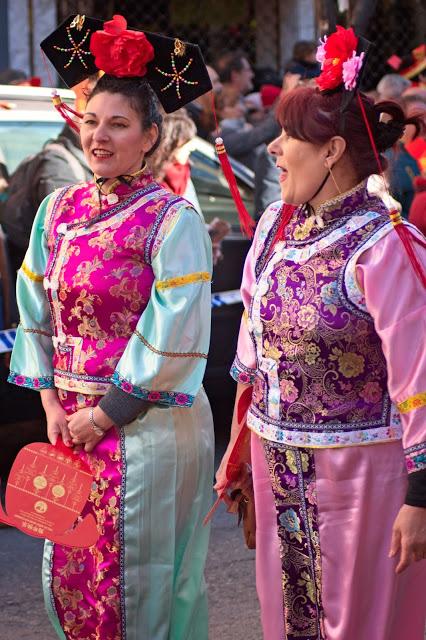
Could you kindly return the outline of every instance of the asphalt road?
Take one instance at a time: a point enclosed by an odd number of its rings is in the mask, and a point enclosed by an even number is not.
[[[261,640],[262,636],[260,628],[259,611],[255,588],[254,552],[246,549],[243,540],[242,531],[237,528],[235,516],[226,513],[222,505],[214,516],[206,573],[209,597],[209,640]],[[0,528],[0,640],[57,640],[44,609],[40,575],[43,541],[29,537],[14,529],[8,528]],[[224,445],[218,447],[217,460]]]

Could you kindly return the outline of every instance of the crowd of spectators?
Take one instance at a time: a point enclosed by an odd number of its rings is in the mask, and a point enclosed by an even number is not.
[[[280,73],[271,68],[253,68],[248,56],[243,50],[229,50],[220,52],[208,68],[213,90],[186,106],[186,110],[165,118],[165,141],[151,162],[157,178],[168,188],[186,197],[199,209],[197,196],[190,178],[189,156],[193,139],[197,135],[212,143],[219,133],[224,142],[228,153],[254,172],[254,211],[250,212],[257,220],[268,205],[280,197],[277,169],[273,159],[267,152],[267,146],[280,132],[275,116],[275,105],[283,94],[300,85],[314,83],[321,69],[316,59],[316,42],[300,41],[295,44],[292,58]],[[397,206],[402,214],[426,233],[426,130],[417,131],[408,126],[403,137],[394,148],[387,152],[388,168],[385,175],[386,185],[379,179],[371,181],[371,189],[378,190],[389,206]],[[34,193],[34,213],[41,199],[54,188],[75,181],[76,171],[70,158],[71,153],[85,175],[88,171],[77,136],[67,125],[52,146],[41,151],[39,166],[32,176],[31,188]],[[385,74],[370,95],[376,101],[396,100],[409,116],[422,113],[426,119],[426,70],[421,70],[417,77],[408,79],[399,73]],[[28,78],[23,72],[9,69],[0,73],[0,84],[38,85],[37,79]],[[228,224],[216,219],[210,231],[214,242],[215,260],[220,259],[220,242],[229,229]],[[0,191],[7,194],[8,171],[2,161],[0,149]],[[12,254],[20,260],[24,247],[14,248]],[[58,146],[65,149],[64,153],[58,151]]]

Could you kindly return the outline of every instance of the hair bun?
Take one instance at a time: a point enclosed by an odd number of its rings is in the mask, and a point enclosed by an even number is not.
[[[392,147],[403,134],[405,126],[404,122],[390,120],[387,122],[377,122],[375,139],[378,151],[382,152]]]

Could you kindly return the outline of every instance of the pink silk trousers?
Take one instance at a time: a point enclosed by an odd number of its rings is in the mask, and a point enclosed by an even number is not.
[[[322,601],[324,612],[325,640],[424,640],[426,613],[426,561],[416,562],[398,577],[394,572],[398,560],[388,558],[393,522],[404,500],[407,483],[402,447],[400,441],[366,446],[314,450],[322,572]],[[261,609],[261,615],[264,640],[285,640],[281,563],[274,498],[261,439],[252,433],[252,460],[257,522],[256,539],[256,580]]]

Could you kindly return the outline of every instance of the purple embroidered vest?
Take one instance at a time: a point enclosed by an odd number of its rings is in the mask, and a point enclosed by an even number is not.
[[[50,252],[44,283],[51,310],[54,352],[53,361],[55,387],[86,394],[104,394],[110,386],[110,379],[123,352],[149,299],[154,278],[150,262],[161,240],[161,228],[183,201],[159,187],[148,173],[130,187],[123,184],[116,189],[118,203],[111,206],[103,196],[101,209],[97,190],[92,183],[62,189],[54,200],[46,218],[45,229]]]
[[[286,241],[268,253],[278,219],[273,226],[257,263],[257,289],[252,301],[248,324],[256,348],[257,370],[252,403],[248,418],[248,425],[265,438],[294,445],[324,447],[366,443],[386,440],[397,436],[398,418],[392,408],[387,389],[386,365],[379,338],[375,331],[373,320],[363,304],[362,295],[358,289],[359,304],[355,304],[347,287],[356,288],[354,261],[375,234],[389,228],[388,214],[381,200],[368,196],[364,185],[323,206],[320,212],[325,222],[325,229],[318,229],[299,211],[289,225]]]

